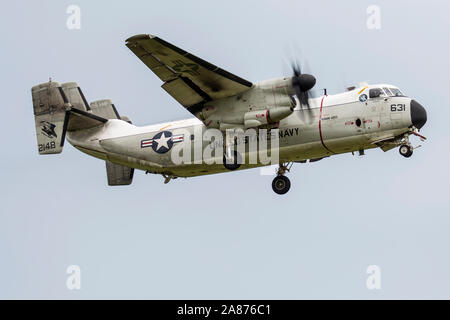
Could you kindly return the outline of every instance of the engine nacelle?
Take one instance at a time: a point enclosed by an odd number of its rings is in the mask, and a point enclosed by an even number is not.
[[[256,127],[268,124],[275,123],[287,117],[293,113],[293,107],[280,107],[276,108],[263,110],[258,110],[245,113],[244,118],[244,127],[247,128]]]

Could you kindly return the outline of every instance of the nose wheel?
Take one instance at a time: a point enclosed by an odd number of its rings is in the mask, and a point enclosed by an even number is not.
[[[289,172],[292,165],[292,164],[293,163],[289,164],[280,164],[277,172],[277,176],[273,179],[272,186],[273,191],[278,194],[281,195],[287,193],[289,190],[291,185],[290,181],[285,175],[286,172]]]
[[[399,152],[403,157],[407,158],[411,157],[413,153],[413,149],[414,149],[411,144],[409,138],[409,133],[405,133],[403,139],[399,148]],[[412,131],[411,133],[413,133]]]
[[[403,144],[400,145],[399,149],[399,153],[404,157],[408,158],[412,156],[413,152],[413,148],[410,142],[408,133],[404,135]]]
[[[401,145],[399,149],[399,153],[404,157],[408,158],[412,156],[413,152],[413,150],[411,146],[404,144],[405,145]]]

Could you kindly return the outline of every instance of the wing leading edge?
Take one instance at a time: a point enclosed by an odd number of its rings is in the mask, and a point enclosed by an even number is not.
[[[252,87],[252,83],[195,56],[155,36],[142,34],[133,36],[126,40],[127,47],[148,67],[165,83],[161,87],[167,92],[190,112],[196,116],[201,109],[204,103],[213,100],[229,97],[246,91]]]

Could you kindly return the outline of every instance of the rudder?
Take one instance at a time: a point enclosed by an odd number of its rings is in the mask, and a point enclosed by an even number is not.
[[[67,98],[61,87],[60,88],[59,83],[50,81],[46,83],[37,85],[32,88],[32,96],[35,121],[35,125],[38,147],[39,154],[57,154],[62,152],[64,141],[63,132],[66,110],[66,108],[70,108]]]

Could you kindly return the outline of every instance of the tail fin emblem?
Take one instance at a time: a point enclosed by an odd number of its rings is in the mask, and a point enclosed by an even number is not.
[[[55,129],[56,125],[46,121],[42,121],[43,125],[41,128],[41,132],[45,135],[50,138],[57,138],[57,133],[56,135]]]

